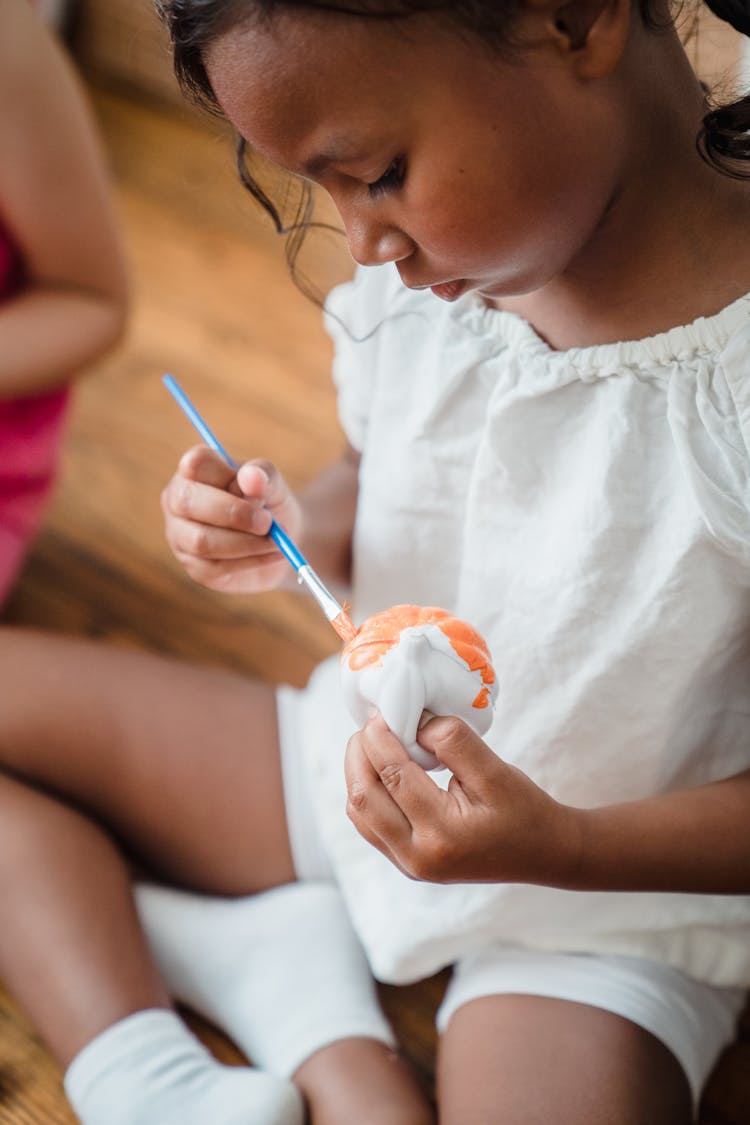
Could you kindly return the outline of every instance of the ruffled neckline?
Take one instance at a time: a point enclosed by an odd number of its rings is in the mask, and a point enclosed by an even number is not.
[[[669,368],[673,365],[720,353],[739,330],[750,321],[750,293],[742,296],[711,316],[699,317],[687,325],[677,326],[648,337],[620,342],[572,348],[558,351],[549,346],[526,320],[517,314],[488,307],[479,295],[471,292],[448,307],[450,314],[469,331],[484,338],[491,337],[514,351],[521,351],[552,368],[564,366],[582,379],[593,379],[624,368]]]

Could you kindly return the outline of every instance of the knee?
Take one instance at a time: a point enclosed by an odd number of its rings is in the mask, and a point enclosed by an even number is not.
[[[294,1076],[305,1096],[312,1121],[324,1120],[332,1125],[350,1125],[355,1121],[360,1125],[435,1125],[434,1113],[412,1070],[397,1054],[380,1043],[363,1039],[338,1041],[320,1050],[303,1064]]]
[[[23,876],[37,863],[50,869],[58,866],[96,837],[98,846],[103,842],[110,847],[114,846],[93,821],[67,804],[15,777],[0,766],[0,875],[4,880],[8,873]]]

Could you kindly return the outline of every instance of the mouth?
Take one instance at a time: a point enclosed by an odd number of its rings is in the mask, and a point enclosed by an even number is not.
[[[424,291],[428,289],[436,296],[443,300],[451,302],[456,300],[468,287],[468,281],[464,279],[458,279],[432,284],[428,283],[418,284],[410,284],[402,277],[403,282],[407,288],[417,291]]]
[[[431,292],[442,300],[449,302],[455,301],[467,289],[467,283],[464,279],[460,279],[429,286]]]

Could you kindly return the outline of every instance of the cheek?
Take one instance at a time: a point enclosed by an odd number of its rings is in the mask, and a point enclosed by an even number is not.
[[[512,124],[502,130],[475,122],[463,130],[463,143],[450,151],[430,150],[408,205],[409,232],[436,276],[459,276],[499,285],[508,295],[539,287],[563,270],[592,236],[611,194],[614,172],[611,143],[588,115],[586,121],[551,113],[548,101],[542,106],[528,105],[515,115]]]
[[[409,233],[426,259],[441,263],[474,261],[488,254],[490,242],[494,242],[504,225],[494,197],[468,178],[461,176],[455,183],[444,178],[430,184],[408,203]]]
[[[467,270],[481,277],[492,277],[508,286],[508,292],[525,292],[539,287],[564,270],[591,238],[600,220],[609,197],[606,178],[580,174],[583,164],[551,159],[552,151],[526,155],[506,171],[479,184],[471,199],[466,200],[462,211],[446,229],[446,245],[467,260]]]
[[[507,230],[515,241],[519,254],[531,259],[546,256],[560,269],[581,251],[593,236],[612,197],[618,179],[616,150],[608,133],[597,127],[598,123],[590,117],[584,122],[582,114],[580,122],[568,117],[549,122],[547,132],[536,135],[534,149],[522,149],[504,176],[498,179],[497,215],[504,211]]]
[[[531,153],[519,151],[518,143],[513,144],[511,138],[501,147],[495,137],[493,149],[487,144],[479,146],[487,158],[477,166],[476,151],[457,154],[451,168],[442,168],[425,179],[409,203],[410,233],[426,257],[465,268],[467,277],[517,258],[536,254],[556,229],[560,210],[556,189],[547,187],[552,171]]]
[[[421,212],[418,231],[415,238],[424,254],[445,267],[438,272],[471,278],[515,276],[519,270],[525,272],[550,254],[558,240],[560,222],[559,209],[554,200],[540,197],[538,193],[514,192],[505,184],[501,190],[475,191],[459,205],[448,208],[437,206]]]

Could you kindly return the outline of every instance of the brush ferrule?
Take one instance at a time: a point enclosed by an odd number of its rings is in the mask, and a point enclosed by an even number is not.
[[[343,612],[343,607],[329,591],[309,564],[305,564],[297,570],[298,581],[306,586],[319,605],[328,620],[332,621]]]

